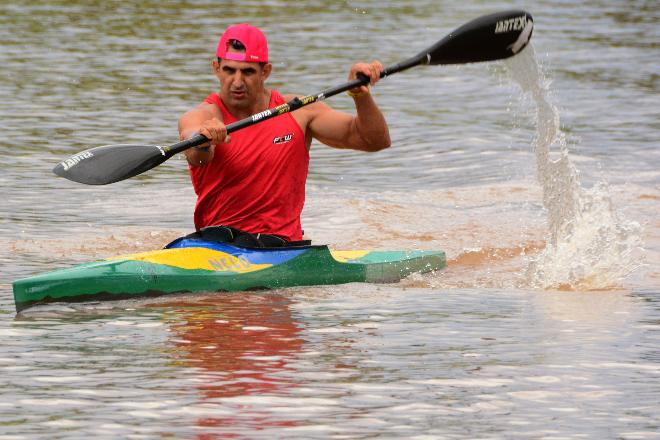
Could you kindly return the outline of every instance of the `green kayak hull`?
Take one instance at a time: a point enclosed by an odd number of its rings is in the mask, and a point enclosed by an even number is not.
[[[331,285],[355,282],[381,283],[396,282],[412,273],[422,273],[443,269],[447,263],[443,251],[332,251],[326,246],[311,246],[271,249],[250,249],[212,242],[195,240],[181,243],[181,247],[121,256],[46,273],[14,281],[13,288],[16,310],[20,311],[37,304],[53,302],[73,302],[122,299],[191,292],[226,292],[281,288],[296,286]]]

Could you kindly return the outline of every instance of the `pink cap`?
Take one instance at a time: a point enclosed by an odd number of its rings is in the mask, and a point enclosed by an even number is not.
[[[260,29],[245,23],[235,25],[228,27],[221,37],[217,47],[216,54],[220,58],[238,61],[255,62],[268,62],[268,49],[266,37]],[[227,52],[227,50],[230,40],[239,40],[246,48],[246,53]]]

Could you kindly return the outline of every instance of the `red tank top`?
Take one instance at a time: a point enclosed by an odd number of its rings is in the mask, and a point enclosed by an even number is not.
[[[292,241],[303,239],[300,218],[305,198],[305,185],[308,172],[309,156],[303,131],[291,114],[287,113],[234,132],[229,143],[215,145],[213,161],[205,165],[190,167],[191,181],[198,197],[195,209],[194,220],[196,229],[214,225],[232,226],[253,233],[275,234]],[[205,98],[205,102],[216,105],[222,113],[224,123],[228,125],[237,120],[226,108],[218,95],[214,93]],[[285,103],[285,99],[276,91],[272,89],[269,108]]]

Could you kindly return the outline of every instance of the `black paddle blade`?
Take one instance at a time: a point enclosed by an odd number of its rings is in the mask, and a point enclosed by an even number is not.
[[[76,154],[55,166],[53,172],[59,176],[75,182],[91,185],[105,185],[133,177],[159,165],[170,157],[167,153],[170,148],[151,145],[141,145],[119,144],[96,147]]]
[[[530,14],[522,10],[510,10],[480,17],[458,28],[427,50],[425,56],[427,64],[435,65],[468,63],[498,60],[508,58],[520,52],[529,43],[533,29],[533,20]]]

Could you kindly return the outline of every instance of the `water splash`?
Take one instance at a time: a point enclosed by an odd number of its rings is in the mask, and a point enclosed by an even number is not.
[[[543,192],[543,204],[548,214],[549,238],[545,250],[530,260],[526,275],[532,287],[577,290],[604,289],[620,287],[622,280],[641,264],[635,260],[635,252],[641,244],[641,229],[638,223],[626,219],[614,208],[607,183],[602,182],[589,189],[581,187],[578,171],[570,160],[566,136],[561,130],[558,110],[549,100],[549,82],[544,76],[537,62],[532,45],[526,50],[506,62],[509,73],[513,80],[519,84],[524,94],[530,96],[536,109],[535,122],[537,132],[533,143],[536,155],[538,179]]]

